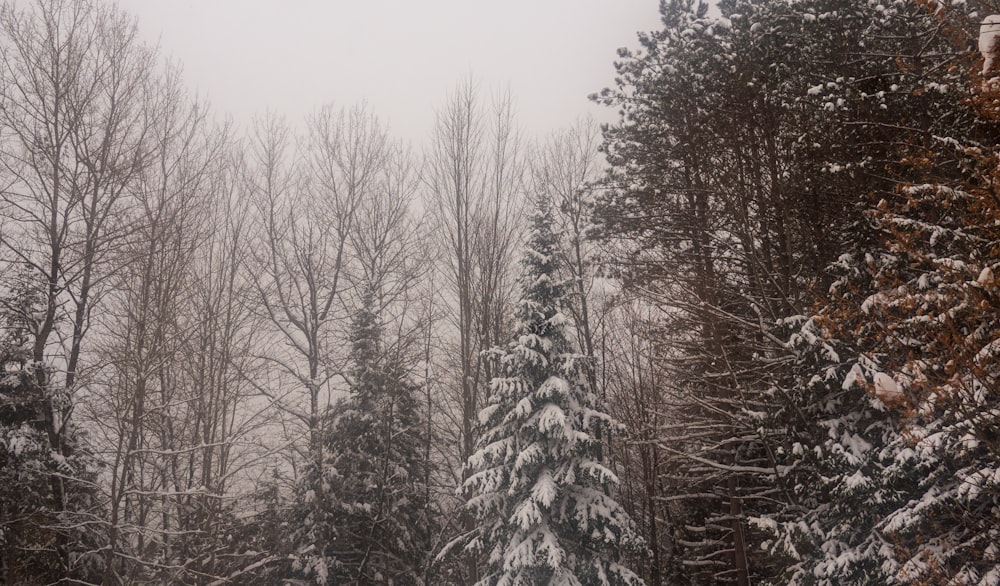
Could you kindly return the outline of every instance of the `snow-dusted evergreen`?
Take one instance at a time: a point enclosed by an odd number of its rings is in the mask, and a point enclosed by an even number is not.
[[[816,373],[800,382],[797,410],[809,419],[785,430],[794,446],[786,458],[798,487],[800,511],[797,518],[770,524],[777,538],[764,545],[790,554],[786,575],[790,584],[1000,584],[998,460],[998,400],[994,389],[998,371],[994,351],[998,337],[994,268],[999,241],[994,194],[996,147],[938,139],[933,150],[911,160],[930,181],[899,187],[898,197],[881,200],[869,215],[882,240],[859,262],[846,253],[835,268],[841,275],[830,291],[837,299],[791,337],[801,374]]]
[[[775,457],[782,471],[782,484],[788,488],[787,502],[777,513],[754,517],[751,523],[764,529],[767,536],[761,543],[761,549],[786,560],[780,576],[771,583],[834,586],[841,584],[873,585],[890,583],[896,575],[891,565],[885,563],[894,551],[890,539],[878,530],[886,512],[906,500],[923,471],[904,460],[898,460],[901,436],[899,424],[886,416],[886,407],[871,394],[871,381],[881,373],[876,363],[853,354],[852,346],[835,339],[830,329],[820,324],[829,323],[826,315],[795,324],[788,345],[794,352],[798,378],[787,399],[774,415],[771,423],[786,422]]]
[[[55,571],[58,562],[53,549],[45,544],[53,543],[54,531],[41,528],[54,524],[56,512],[51,501],[49,478],[56,467],[42,421],[45,393],[38,385],[34,370],[45,366],[33,362],[29,345],[33,343],[32,314],[38,310],[38,295],[23,285],[0,302],[0,318],[3,328],[0,340],[0,487],[0,553],[5,580],[26,581],[36,576],[58,575]]]
[[[363,297],[362,306],[354,318],[351,337],[350,395],[333,407],[327,415],[323,438],[325,461],[321,470],[310,469],[301,487],[301,502],[297,509],[302,524],[297,528],[300,550],[295,568],[315,584],[390,584],[402,586],[422,583],[424,563],[429,554],[430,520],[428,516],[426,441],[415,394],[418,387],[411,382],[398,356],[385,343],[375,292],[368,290]]]
[[[884,405],[886,418],[901,429],[889,447],[895,457],[875,482],[882,488],[901,476],[911,478],[904,498],[885,501],[876,531],[893,546],[882,551],[888,582],[1000,585],[1000,394],[996,391],[1000,375],[997,348],[1000,343],[1000,314],[994,269],[1000,266],[1000,210],[997,205],[996,142],[974,143],[940,138],[924,156],[911,159],[928,181],[902,187],[893,203],[882,201],[871,214],[884,236],[884,247],[873,264],[874,282],[857,312],[876,327],[859,329],[855,342],[878,368],[867,387],[874,400]],[[996,117],[997,93],[976,96],[980,111],[985,117]]]
[[[865,211],[915,175],[903,160],[930,146],[931,136],[965,135],[974,128],[960,104],[967,95],[960,84],[976,67],[961,61],[964,8],[941,3],[814,0],[775,3],[729,0],[718,3],[718,17],[696,2],[663,2],[664,29],[642,37],[643,53],[624,53],[618,64],[621,94],[608,90],[600,98],[624,110],[622,122],[604,133],[612,169],[598,212],[605,241],[626,251],[619,256],[627,290],[663,311],[650,326],[669,376],[662,409],[677,422],[653,431],[669,463],[658,471],[661,501],[667,503],[673,533],[663,536],[666,580],[699,584],[881,584],[898,577],[886,560],[897,554],[896,538],[879,531],[887,513],[908,500],[931,468],[927,462],[906,461],[904,426],[875,398],[875,382],[884,380],[885,331],[851,297],[870,283],[870,266],[879,261],[878,235]],[[859,273],[833,291],[830,286],[848,270]],[[860,345],[852,335],[863,328],[872,344]],[[827,327],[842,318],[843,330]]]
[[[616,426],[603,410],[582,369],[582,357],[571,344],[563,309],[564,289],[558,278],[557,235],[554,231],[552,211],[546,197],[540,197],[532,220],[531,235],[523,265],[523,295],[518,314],[520,324],[514,341],[496,357],[501,375],[491,381],[488,403],[479,416],[484,430],[468,463],[471,473],[464,485],[468,509],[476,518],[477,531],[468,548],[481,554],[486,568],[479,584],[508,586],[544,584],[573,585],[640,585],[643,581],[618,561],[623,553],[635,552],[642,546],[631,520],[610,493],[618,480],[602,459],[602,439]]]
[[[16,270],[12,290],[0,297],[0,581],[5,584],[38,584],[55,582],[65,575],[84,581],[96,580],[100,570],[100,561],[94,553],[100,547],[86,525],[97,508],[93,487],[95,477],[94,460],[80,443],[80,434],[67,430],[65,438],[72,451],[66,458],[53,449],[45,425],[44,415],[48,402],[61,400],[56,393],[38,384],[53,372],[48,365],[33,361],[31,348],[35,340],[44,297],[28,270]],[[63,502],[54,498],[53,483],[61,484]],[[40,369],[46,376],[38,377]]]

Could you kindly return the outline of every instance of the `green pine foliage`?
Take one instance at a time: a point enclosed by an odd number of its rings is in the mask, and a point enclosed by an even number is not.
[[[518,314],[520,324],[514,341],[495,357],[501,374],[491,381],[487,406],[479,413],[483,432],[469,461],[470,475],[463,488],[469,498],[467,508],[476,518],[477,530],[467,549],[481,554],[487,567],[479,584],[515,586],[533,584],[640,585],[641,579],[617,561],[621,555],[636,551],[643,546],[629,517],[610,494],[618,479],[603,461],[601,439],[616,426],[603,411],[581,368],[584,358],[574,350],[563,311],[564,288],[558,277],[558,241],[548,200],[541,198],[532,220],[531,235],[523,262],[523,295]]]
[[[385,343],[374,290],[368,290],[353,322],[351,340],[350,394],[325,416],[323,443],[324,464],[321,470],[310,469],[300,489],[301,535],[308,544],[298,561],[301,571],[318,584],[385,584],[402,585],[422,583],[427,567],[432,528],[427,488],[428,466],[425,456],[426,432],[417,401],[418,386],[411,383],[399,357]]]
[[[0,301],[0,557],[4,584],[47,584],[67,578],[79,580],[95,579],[100,569],[99,538],[91,528],[100,511],[94,488],[97,475],[96,463],[80,443],[80,433],[65,433],[70,456],[66,457],[51,445],[44,414],[51,392],[38,385],[37,369],[45,369],[43,380],[51,380],[51,368],[33,361],[32,354],[37,316],[42,312],[43,295],[28,271],[19,271],[10,280],[11,289]],[[54,482],[61,485],[65,502],[56,502],[52,488]]]

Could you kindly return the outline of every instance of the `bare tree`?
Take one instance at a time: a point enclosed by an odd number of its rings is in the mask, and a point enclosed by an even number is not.
[[[441,397],[443,423],[442,432],[453,439],[459,450],[443,454],[454,486],[460,485],[463,465],[475,446],[477,417],[485,387],[491,377],[488,364],[480,358],[480,352],[497,345],[505,339],[515,284],[510,270],[520,237],[519,219],[522,202],[524,166],[521,144],[515,123],[513,99],[506,93],[497,94],[489,111],[484,110],[473,81],[468,79],[460,83],[438,112],[433,141],[425,170],[425,180],[430,196],[430,207],[442,240],[442,273],[451,287],[441,291],[446,306],[451,308],[451,331],[442,338],[457,343],[457,364],[449,365],[455,374],[454,391]],[[467,570],[471,579],[475,574],[474,563]]]
[[[576,328],[578,343],[582,352],[591,359],[584,370],[593,389],[598,389],[598,379],[595,367],[595,343],[589,298],[595,279],[594,256],[597,248],[588,235],[592,227],[593,194],[604,170],[599,150],[602,140],[599,128],[595,121],[590,117],[578,119],[571,127],[552,134],[547,140],[537,146],[532,161],[532,187],[536,192],[548,194],[554,204],[556,221],[564,240],[562,248],[563,264],[572,283],[571,305],[570,310]]]
[[[84,340],[91,324],[91,315],[117,265],[117,247],[129,232],[135,181],[148,163],[149,89],[156,54],[138,41],[134,22],[118,10],[89,1],[40,0],[19,8],[7,3],[0,10],[0,190],[3,220],[0,241],[13,258],[34,270],[46,284],[44,310],[38,317],[32,352],[34,363],[53,367],[35,369],[38,387],[47,389],[43,416],[51,451],[66,459],[75,451],[70,439],[78,389],[86,378]],[[67,511],[66,479],[58,473],[50,477],[53,510]],[[55,548],[64,576],[72,571],[66,531],[56,530]]]
[[[242,173],[235,151],[209,175],[211,229],[199,246],[192,277],[190,333],[186,338],[183,356],[184,400],[187,404],[185,459],[173,469],[179,502],[178,526],[188,535],[176,552],[176,559],[183,560],[193,576],[231,575],[249,565],[262,562],[270,555],[231,551],[227,536],[259,488],[254,481],[271,454],[267,434],[268,405],[259,403],[257,392],[247,378],[257,376],[260,362],[252,358],[258,344],[260,320],[256,313],[252,280],[248,274],[251,213],[241,198],[240,177]]]
[[[115,277],[103,325],[107,335],[102,354],[108,365],[108,375],[93,407],[98,422],[114,422],[102,431],[106,438],[111,478],[108,496],[108,543],[105,554],[105,583],[117,583],[127,575],[135,576],[139,565],[162,566],[152,571],[171,576],[165,567],[173,562],[175,536],[187,537],[179,529],[179,497],[187,487],[181,485],[179,467],[189,454],[183,451],[190,447],[191,397],[184,395],[185,347],[190,336],[195,252],[209,233],[211,213],[210,177],[219,169],[218,154],[225,152],[225,132],[212,132],[207,128],[203,106],[186,102],[177,75],[169,75],[156,85],[157,102],[151,105],[149,134],[150,164],[138,177],[134,190],[137,205],[130,235],[121,242],[122,268]]]
[[[356,228],[360,206],[376,186],[387,159],[386,131],[365,106],[337,111],[327,105],[309,119],[307,137],[294,155],[291,132],[285,123],[272,114],[258,120],[252,136],[246,188],[257,211],[260,234],[252,261],[256,292],[274,340],[263,357],[278,375],[273,381],[258,382],[258,390],[306,429],[308,460],[317,466],[322,464],[321,415],[329,403],[332,381],[343,374],[343,352],[337,354],[336,336],[346,331],[345,296],[350,287],[351,237]]]
[[[615,417],[624,427],[622,437],[612,447],[616,474],[621,478],[621,501],[640,528],[649,553],[635,560],[636,568],[642,572],[648,585],[657,586],[664,584],[670,569],[680,563],[675,546],[672,511],[678,507],[664,487],[675,463],[659,442],[662,430],[668,426],[695,435],[706,431],[692,426],[686,428],[684,419],[671,410],[677,399],[668,394],[674,390],[667,379],[671,374],[664,366],[668,351],[658,339],[663,334],[657,327],[660,311],[640,300],[632,299],[626,300],[605,298],[598,307],[601,311],[595,324],[596,341],[599,348],[600,385],[607,395],[607,403]]]

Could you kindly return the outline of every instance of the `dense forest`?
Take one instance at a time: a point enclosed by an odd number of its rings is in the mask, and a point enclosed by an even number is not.
[[[619,112],[618,121],[601,127],[588,118],[547,137],[527,137],[518,124],[514,96],[461,80],[434,111],[435,127],[420,149],[403,144],[368,106],[320,106],[301,122],[271,111],[238,126],[188,91],[177,67],[140,39],[135,18],[102,0],[31,0],[0,7],[0,580],[4,584],[758,585],[1000,585],[1000,142],[1000,71],[994,71],[1000,6],[953,0],[661,0],[662,27],[617,54],[615,84],[590,98]]]

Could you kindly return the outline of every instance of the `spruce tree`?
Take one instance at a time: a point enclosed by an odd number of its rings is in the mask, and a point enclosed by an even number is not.
[[[424,575],[430,533],[426,486],[425,435],[416,398],[418,387],[409,381],[401,356],[384,342],[376,292],[369,286],[352,324],[348,398],[337,403],[326,415],[323,436],[325,460],[322,469],[309,469],[302,487],[303,502],[298,509],[305,519],[301,531],[314,548],[302,557],[302,569],[319,584],[418,584]]]
[[[616,561],[619,554],[634,552],[643,547],[632,522],[610,493],[618,479],[602,460],[602,439],[616,424],[603,412],[582,368],[584,359],[573,347],[564,313],[564,287],[559,281],[558,240],[549,201],[541,196],[532,219],[530,242],[523,262],[523,295],[518,309],[519,326],[516,339],[494,357],[500,374],[491,381],[488,402],[479,417],[484,430],[468,463],[471,473],[464,485],[468,510],[477,518],[477,532],[466,548],[484,556],[486,569],[479,585],[574,584],[586,585],[643,584],[639,577]]]
[[[81,445],[82,433],[74,429],[65,430],[64,441],[72,450],[70,457],[64,457],[51,445],[44,421],[46,402],[54,393],[38,384],[37,370],[45,370],[47,380],[51,380],[51,366],[33,360],[31,351],[44,305],[42,286],[36,283],[30,271],[15,271],[6,284],[11,288],[0,299],[0,573],[0,584],[46,584],[62,580],[87,581],[98,575],[100,559],[93,553],[101,548],[89,523],[99,510],[94,488],[97,465],[92,455]],[[63,501],[57,502],[51,488],[54,482],[61,484]],[[64,552],[57,548],[58,543],[69,544]],[[65,552],[68,565],[61,563]]]
[[[47,478],[55,463],[51,460],[41,412],[43,392],[37,385],[33,370],[44,366],[35,364],[31,358],[31,316],[38,303],[30,288],[23,288],[3,300],[0,336],[0,484],[4,488],[0,494],[0,566],[3,570],[3,583],[39,583],[59,579],[58,562],[54,551],[44,545],[52,540],[56,514],[50,505]]]

